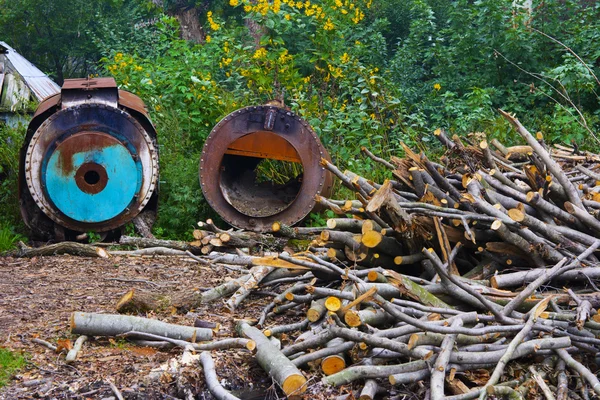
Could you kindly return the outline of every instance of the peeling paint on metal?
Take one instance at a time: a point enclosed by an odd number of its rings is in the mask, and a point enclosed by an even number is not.
[[[50,158],[43,176],[47,194],[56,207],[67,216],[79,222],[97,223],[107,221],[122,213],[134,199],[135,194],[141,185],[142,176],[141,165],[133,159],[127,148],[122,145],[118,144],[68,155],[71,168],[67,170],[61,164],[65,157],[60,150],[55,151]],[[101,166],[106,172],[107,177],[106,186],[98,193],[87,193],[77,184],[75,176],[77,171],[86,163],[91,163]]]

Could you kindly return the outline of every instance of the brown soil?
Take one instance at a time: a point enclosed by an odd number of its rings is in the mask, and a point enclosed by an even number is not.
[[[174,257],[152,257],[96,259],[66,256],[27,259],[0,257],[0,346],[25,354],[28,360],[25,368],[16,375],[8,386],[0,389],[0,399],[54,398],[59,399],[100,399],[114,396],[106,380],[112,380],[126,399],[164,399],[183,398],[182,386],[164,376],[160,382],[150,382],[147,378],[150,371],[171,359],[177,359],[182,352],[177,349],[162,351],[138,347],[122,339],[104,338],[92,338],[84,344],[84,349],[74,364],[68,365],[64,362],[65,352],[58,353],[30,341],[34,338],[40,338],[56,345],[59,340],[69,339],[72,344],[77,337],[69,332],[68,320],[71,312],[78,311],[114,313],[114,307],[119,297],[133,287],[171,294],[197,288],[209,288],[221,283],[228,276],[235,277],[239,273],[227,271],[221,267],[216,270],[201,266],[189,259]],[[248,399],[283,398],[282,394],[257,364],[249,352],[240,349],[212,352],[219,378],[225,387],[241,398]],[[223,324],[218,337],[234,336],[233,327],[234,319],[258,317],[262,308],[271,298],[251,295],[234,315],[223,311],[222,303],[210,304],[185,315],[172,314],[169,310],[147,315],[167,322],[192,325],[197,315],[202,319]],[[212,399],[205,389],[201,368],[185,370],[186,384],[199,399]],[[316,373],[310,379],[311,386],[305,398],[331,398],[345,391],[324,390],[319,384],[320,376]],[[302,319],[301,314],[292,321],[289,314],[271,323],[289,323]],[[46,380],[33,386],[31,380]]]

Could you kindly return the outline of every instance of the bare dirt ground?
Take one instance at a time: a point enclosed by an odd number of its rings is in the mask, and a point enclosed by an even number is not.
[[[0,389],[0,399],[100,399],[114,397],[107,380],[113,381],[126,399],[165,399],[182,398],[181,390],[175,382],[165,377],[159,382],[147,380],[149,372],[169,360],[180,356],[181,350],[158,351],[154,349],[138,347],[122,339],[104,338],[92,338],[84,344],[84,349],[75,363],[70,365],[65,364],[65,352],[60,354],[30,341],[35,337],[56,344],[60,340],[69,339],[72,343],[77,338],[69,332],[69,315],[74,311],[114,313],[115,305],[120,296],[133,287],[171,294],[176,292],[213,287],[222,282],[228,276],[235,277],[236,273],[222,269],[216,270],[201,266],[190,259],[174,257],[142,257],[98,259],[66,256],[54,256],[29,259],[0,257],[0,346],[26,354],[28,362],[7,387]],[[248,399],[279,398],[283,397],[247,351],[237,350],[212,352],[219,378],[225,387],[241,398]],[[218,336],[235,336],[233,329],[234,319],[257,317],[269,299],[254,295],[245,301],[239,311],[234,315],[223,312],[221,304],[210,304],[194,311],[201,319],[223,324]],[[188,385],[199,400],[212,398],[205,388],[201,367],[186,375]],[[194,323],[195,315],[178,315],[166,312],[147,315],[167,322],[190,325]],[[316,376],[310,380],[311,386],[305,398],[330,398],[345,391],[323,391]]]

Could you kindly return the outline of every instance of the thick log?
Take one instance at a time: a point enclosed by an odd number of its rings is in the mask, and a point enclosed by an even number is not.
[[[391,365],[360,365],[352,366],[340,372],[323,378],[322,381],[325,385],[334,386],[339,386],[347,384],[359,379],[372,378],[383,378],[391,375],[408,373],[422,370],[428,367],[427,361],[419,360],[403,364]]]
[[[258,363],[281,388],[288,397],[293,396],[299,396],[307,390],[306,384],[307,380],[301,372],[281,351],[277,349],[261,331],[243,321],[235,327],[239,335],[247,337],[255,342],[257,351],[255,357]]]
[[[353,219],[349,218],[331,218],[333,219],[328,219],[326,224],[328,229],[335,230],[345,231],[355,233],[361,233],[364,221],[366,220]]]
[[[149,311],[159,309],[161,302],[161,296],[157,295],[153,293],[133,288],[120,298],[115,308],[118,313],[122,313],[129,314],[127,313],[136,314],[145,313]],[[165,298],[163,303],[166,307],[170,304],[170,300]]]
[[[209,329],[170,324],[157,320],[139,317],[109,314],[104,314],[76,312],[71,314],[70,325],[72,333],[90,336],[117,336],[132,331],[137,331],[160,335],[171,338],[194,342],[199,341],[206,341],[212,339],[213,331]]]
[[[167,248],[184,251],[190,251],[195,254],[199,254],[200,249],[186,242],[181,241],[167,240],[151,238],[147,238],[127,236],[122,236],[119,240],[119,244],[128,246],[132,246],[140,248],[147,248],[160,247]]]
[[[376,327],[387,324],[393,322],[393,318],[386,312],[384,310],[371,308],[367,308],[359,311],[352,310],[348,310],[344,315],[344,320],[348,326],[353,327],[358,327],[364,325],[376,326]]]
[[[21,257],[25,257],[29,258],[41,256],[51,256],[65,254],[86,257],[91,257],[108,258],[109,256],[108,252],[102,248],[90,245],[73,242],[63,242],[44,246],[37,248],[28,247],[22,242],[18,242],[19,249],[16,256]]]
[[[343,352],[334,354],[328,355],[322,358],[321,363],[321,369],[326,376],[334,374],[346,368],[346,362],[345,357]],[[340,338],[336,338],[329,341],[326,345],[326,347],[331,348],[338,348],[346,342]]]
[[[512,273],[502,274],[496,275],[490,278],[490,284],[495,288],[502,288],[523,286],[534,281],[547,272],[547,269],[543,268],[544,269],[534,269]],[[581,281],[586,281],[589,279],[600,279],[600,267],[589,267],[587,268],[583,268],[571,270],[554,277],[553,280],[558,281],[566,281],[570,282]]]
[[[307,312],[307,319],[311,322],[315,322],[319,320],[324,316],[327,311],[325,304],[326,299],[320,299],[312,302],[310,307]]]

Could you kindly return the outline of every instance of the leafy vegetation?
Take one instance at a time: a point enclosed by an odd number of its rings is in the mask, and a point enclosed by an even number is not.
[[[16,353],[4,348],[0,348],[0,388],[8,384],[9,380],[13,374],[25,365],[25,358],[23,355]]]
[[[23,224],[20,217],[18,194],[18,162],[19,152],[25,132],[25,127],[15,129],[4,126],[0,126],[0,237],[0,253],[11,249],[16,242],[25,238],[19,234],[23,232]]]
[[[240,107],[279,99],[311,124],[337,164],[381,181],[389,173],[359,155],[361,145],[385,156],[401,153],[401,142],[433,152],[440,148],[429,133],[439,127],[459,136],[479,130],[510,144],[514,136],[495,110],[501,108],[514,112],[531,130],[543,132],[548,141],[576,141],[583,146],[598,146],[594,138],[600,122],[597,73],[600,57],[597,46],[600,4],[578,0],[534,2],[534,8],[514,7],[513,1],[372,0],[230,0],[226,2],[164,1],[161,7],[144,0],[99,0],[83,6],[98,17],[93,24],[81,19],[93,67],[89,71],[113,75],[122,88],[136,93],[146,102],[159,133],[161,165],[161,197],[157,233],[169,237],[182,237],[197,219],[211,216],[211,210],[204,201],[198,184],[197,167],[204,140],[218,120]],[[180,38],[192,35],[179,22],[191,8],[198,28],[192,42]],[[11,11],[0,22],[14,21],[21,8],[1,0],[0,5]],[[29,32],[31,47],[53,50]],[[80,43],[70,30],[69,36],[74,52]],[[44,13],[50,25],[61,22]],[[26,0],[33,10],[39,0]],[[69,53],[67,60],[79,57]]]

